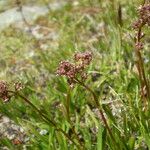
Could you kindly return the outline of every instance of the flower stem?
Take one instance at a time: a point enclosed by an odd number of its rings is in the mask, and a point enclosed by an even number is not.
[[[71,91],[70,86],[67,92],[66,103],[66,114],[67,112],[66,116],[67,114],[67,119],[70,124],[70,103],[71,99],[70,94],[70,89]]]
[[[92,90],[86,85],[81,81],[76,78],[77,79],[75,79],[77,83],[78,83],[86,89],[92,94],[97,107],[98,107],[99,111],[100,114],[104,124],[105,124],[105,126],[107,129],[110,135],[110,136],[113,140],[114,142],[115,140],[113,136],[112,132],[108,125],[107,121],[104,115],[101,105],[100,105],[97,97],[93,90]]]
[[[135,52],[138,60],[137,61],[137,68],[139,73],[141,85],[142,87],[141,86],[142,90],[141,88],[142,94],[144,97],[144,92],[143,89],[145,85],[147,93],[147,98],[150,99],[150,88],[148,84],[148,80],[146,78],[144,66],[144,64],[140,50],[141,49],[135,48]],[[136,45],[137,44],[141,41],[141,36],[142,38],[141,33],[142,28],[141,26],[138,30],[136,41]]]

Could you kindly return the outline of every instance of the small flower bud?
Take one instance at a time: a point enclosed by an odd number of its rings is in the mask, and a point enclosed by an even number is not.
[[[137,43],[136,43],[135,47],[136,45],[136,49],[140,50],[143,49],[143,43],[139,42]]]
[[[79,61],[81,61],[83,65],[89,65],[92,59],[92,53],[88,51],[87,52],[81,53],[76,53],[74,56],[74,60],[78,62]]]
[[[62,61],[60,64],[58,69],[57,70],[57,74],[62,76],[63,75],[68,77],[69,78],[74,78],[76,73],[75,70],[75,69],[74,65],[67,61]]]
[[[13,85],[15,86],[15,90],[18,91],[22,90],[23,88],[23,84],[21,82],[17,82]]]

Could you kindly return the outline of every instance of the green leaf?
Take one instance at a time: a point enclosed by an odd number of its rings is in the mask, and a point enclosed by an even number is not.
[[[131,136],[129,139],[128,143],[130,150],[134,150],[135,142],[135,137]]]
[[[104,128],[101,126],[103,125],[100,125],[98,130],[97,139],[97,150],[102,150],[103,148],[103,139],[102,136],[103,138],[103,134]]]

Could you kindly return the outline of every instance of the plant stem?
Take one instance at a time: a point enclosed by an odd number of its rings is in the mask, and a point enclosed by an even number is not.
[[[70,94],[70,86],[67,92],[66,103],[66,114],[67,112],[66,116],[67,114],[67,119],[70,124],[70,99],[71,101]]]
[[[101,105],[100,105],[97,97],[93,90],[92,90],[81,81],[76,78],[77,79],[75,79],[77,83],[78,83],[86,89],[92,94],[97,107],[98,107],[100,114],[104,124],[105,124],[105,126],[107,129],[109,133],[111,138],[115,141],[114,137],[113,136],[112,132],[108,125],[107,121],[103,113],[103,111]]]
[[[24,15],[23,11],[22,0],[16,0],[16,3],[21,14],[22,19],[26,26],[29,27],[29,30],[31,26],[26,19],[26,17]]]
[[[67,94],[66,105],[67,119],[71,126],[71,130],[75,136],[76,139],[80,145],[80,146],[84,147],[82,143],[79,138],[77,132],[76,134],[75,128],[74,128],[70,119],[70,104],[71,98],[70,91],[71,93],[71,88],[69,87]],[[85,149],[86,148],[84,148],[84,149]]]
[[[38,112],[42,119],[48,123],[52,124],[52,125],[57,131],[62,133],[65,137],[75,145],[76,145],[77,148],[80,149],[82,148],[72,139],[71,138],[65,131],[58,127],[57,126],[57,125],[54,121],[50,119],[44,114],[43,113],[43,112],[36,107],[32,102],[22,95],[17,92],[13,91],[9,91],[7,92],[12,93],[15,95],[13,96],[18,96],[22,99],[33,108],[34,108],[36,112]]]
[[[146,78],[144,66],[144,64],[140,50],[137,48],[135,48],[135,52],[138,59],[137,64],[138,62],[137,67],[139,73],[140,79],[140,80],[142,88],[141,91],[142,89],[142,93],[144,97],[144,90],[143,92],[144,85],[146,88],[147,94],[147,98],[150,99],[150,88],[148,84],[148,82]],[[137,44],[141,41],[141,32],[142,28],[141,26],[138,30],[136,41],[136,45]]]

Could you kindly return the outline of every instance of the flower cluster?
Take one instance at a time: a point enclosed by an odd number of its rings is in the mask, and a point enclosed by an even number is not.
[[[136,29],[140,28],[146,24],[150,26],[150,4],[146,4],[148,5],[144,4],[146,5],[139,7],[138,11],[139,13],[139,19],[133,24],[133,28]]]
[[[75,82],[76,84],[76,79],[80,78],[81,80],[85,80],[87,77],[87,73],[85,72],[85,68],[89,65],[92,59],[92,53],[87,51],[88,52],[80,53],[76,53],[74,56],[74,63],[68,62],[70,61],[62,61],[59,65],[58,69],[57,70],[57,74],[61,76],[66,76],[68,79],[68,84],[69,82],[70,86],[73,86]]]
[[[22,83],[21,82],[18,82],[14,83],[14,85],[15,91],[19,91],[23,89],[24,87]]]
[[[90,52],[86,52],[82,53],[76,53],[74,56],[74,60],[76,61],[80,61],[83,66],[88,65],[89,65],[92,59],[92,53]]]
[[[15,90],[13,91],[10,90],[12,89],[8,86],[7,82],[3,81],[0,81],[0,100],[1,98],[4,102],[8,102],[11,98],[13,96],[9,94],[11,94],[19,91],[23,89],[23,86],[21,82],[18,82],[14,83],[13,89]]]
[[[74,78],[76,73],[75,66],[68,61],[62,61],[59,65],[59,67],[57,71],[58,76],[59,75],[63,75],[68,77],[69,78]]]

